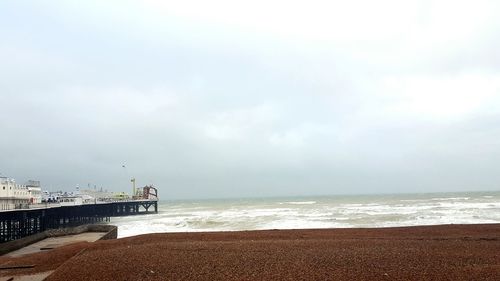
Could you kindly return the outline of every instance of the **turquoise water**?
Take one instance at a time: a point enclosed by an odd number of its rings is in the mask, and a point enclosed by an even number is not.
[[[224,231],[274,229],[323,228],[381,227],[423,225],[489,223],[500,223],[500,192],[462,192],[460,193],[437,193],[415,194],[331,196],[266,198],[208,200],[197,200],[159,201],[159,214],[129,217],[113,218],[111,222],[119,227],[119,237],[158,232]]]

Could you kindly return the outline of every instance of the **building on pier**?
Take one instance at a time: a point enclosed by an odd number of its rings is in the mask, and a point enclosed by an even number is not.
[[[40,183],[40,181],[29,180],[26,184],[25,184],[28,189],[29,194],[30,196],[30,200],[29,204],[38,204],[42,203],[42,191]]]
[[[7,210],[28,208],[29,204],[35,204],[41,202],[41,188],[39,182],[30,180],[26,185],[16,184],[15,180],[7,177],[0,177],[0,210]]]

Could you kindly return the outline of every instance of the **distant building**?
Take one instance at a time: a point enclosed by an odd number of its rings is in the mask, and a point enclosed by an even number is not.
[[[88,203],[89,201],[85,199],[91,198],[91,202],[89,203],[106,202],[110,200],[110,198],[113,198],[113,193],[104,191],[101,190],[84,189],[79,191],[79,195],[83,197],[85,202],[83,203]]]
[[[30,204],[38,204],[42,203],[42,190],[39,181],[29,180],[26,184],[26,186],[28,189],[30,196]]]
[[[15,209],[28,208],[30,201],[31,195],[29,190],[27,186],[25,185],[16,184],[15,180],[5,177],[0,177],[0,210],[8,210]]]
[[[42,201],[42,192],[39,181],[29,180],[25,185],[17,184],[14,179],[9,178],[5,177],[0,177],[0,210],[6,210],[28,208],[30,204],[40,204]]]

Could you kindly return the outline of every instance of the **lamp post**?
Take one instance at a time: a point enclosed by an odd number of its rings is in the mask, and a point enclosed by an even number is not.
[[[131,179],[133,190],[132,195],[132,199],[134,198],[136,191],[136,179],[134,178]]]

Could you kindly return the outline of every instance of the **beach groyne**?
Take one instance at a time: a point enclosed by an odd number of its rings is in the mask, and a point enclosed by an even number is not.
[[[158,205],[156,200],[134,200],[132,201],[122,201],[106,203],[77,205],[71,206],[62,206],[34,209],[12,210],[0,212],[0,243],[8,242],[41,233],[48,230],[52,230],[110,221],[111,217],[136,215],[154,213],[158,213]]]

